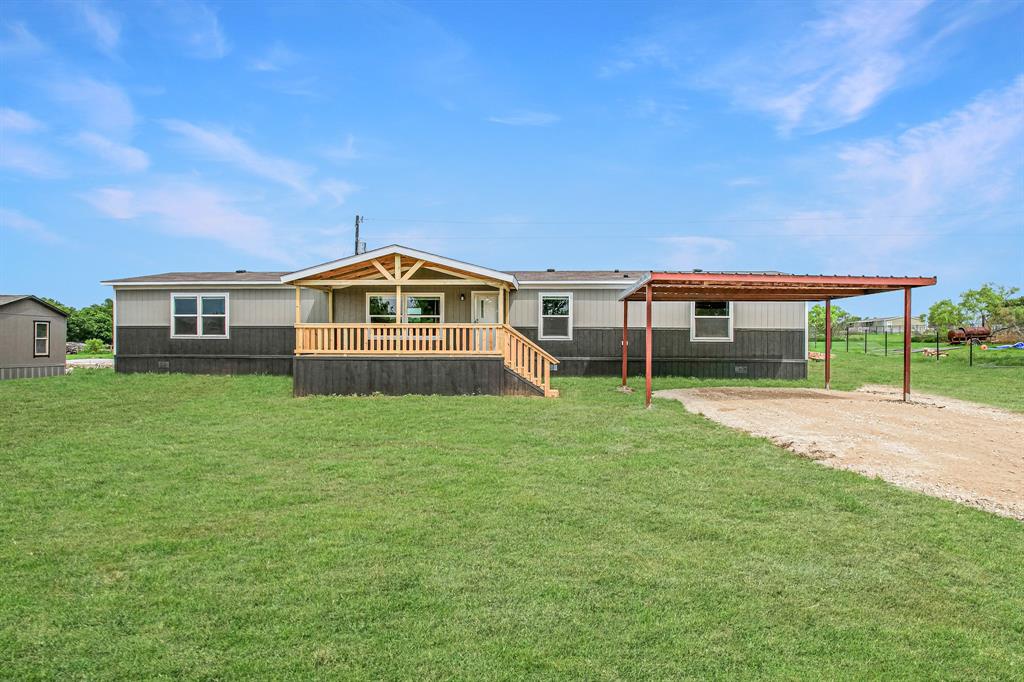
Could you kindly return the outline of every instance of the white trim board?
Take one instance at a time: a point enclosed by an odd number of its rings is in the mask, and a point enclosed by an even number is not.
[[[453,268],[509,284],[515,288],[519,286],[518,280],[514,276],[507,273],[417,250],[395,244],[304,269],[282,276],[280,281],[285,284],[348,266],[381,258],[386,256],[397,255],[426,261],[429,269],[431,263],[442,266]]]
[[[538,291],[537,304],[537,338],[540,340],[572,340],[574,331],[574,300],[572,291]],[[548,336],[543,334],[543,299],[546,297],[567,297],[569,310],[568,319],[568,336]]]

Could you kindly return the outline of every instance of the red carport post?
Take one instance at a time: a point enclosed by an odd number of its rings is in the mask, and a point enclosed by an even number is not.
[[[825,389],[830,391],[831,365],[832,326],[831,321],[831,299],[826,297],[825,316]]]
[[[652,377],[652,307],[653,287],[649,282],[646,287],[646,297],[645,306],[646,310],[645,331],[645,406],[650,408],[652,391],[651,389]]]
[[[910,393],[911,368],[910,364],[911,354],[911,287],[907,286],[904,290],[904,347],[903,370],[903,401],[906,402]]]
[[[622,385],[624,388],[627,384],[628,362],[628,308],[629,302],[627,300],[623,302],[623,315],[622,346]]]

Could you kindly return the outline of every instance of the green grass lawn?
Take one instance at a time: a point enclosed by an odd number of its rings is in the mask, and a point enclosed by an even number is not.
[[[287,377],[120,376],[100,369],[57,378],[0,382],[0,676],[11,679],[276,678],[394,679],[915,678],[1021,679],[1024,671],[1024,524],[804,460],[778,448],[687,413],[674,401],[657,401],[655,410],[642,410],[642,393],[620,394],[613,378],[557,379],[558,400],[482,397],[292,398]]]

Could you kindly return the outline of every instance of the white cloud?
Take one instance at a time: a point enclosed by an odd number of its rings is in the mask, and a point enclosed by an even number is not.
[[[169,130],[183,137],[191,147],[209,158],[229,164],[259,177],[281,184],[310,199],[315,198],[315,193],[309,187],[310,169],[293,161],[260,153],[232,133],[220,129],[204,128],[185,121],[171,119],[163,121],[164,126]]]
[[[657,257],[666,269],[679,270],[698,268],[708,270],[719,269],[724,266],[727,256],[733,251],[735,244],[730,240],[712,237],[694,236],[664,237],[657,240],[662,246]]]
[[[0,228],[14,232],[19,232],[41,241],[49,243],[60,243],[64,241],[61,237],[51,231],[38,221],[28,217],[21,213],[12,209],[0,208]]]
[[[5,133],[33,133],[45,129],[44,125],[32,116],[24,112],[4,107],[0,107],[0,132]]]
[[[912,0],[896,3],[862,0],[825,6],[821,18],[804,25],[797,38],[787,43],[722,66],[708,76],[707,85],[728,90],[739,104],[770,114],[777,119],[780,131],[784,133],[800,128],[816,131],[839,127],[860,119],[886,95],[900,85],[912,61],[918,57],[912,37],[919,31],[923,13],[929,4],[929,0]]]
[[[349,195],[359,190],[358,187],[344,180],[330,179],[320,183],[320,188],[321,192],[332,199],[338,205],[344,204]]]
[[[118,135],[127,134],[136,123],[136,114],[131,100],[121,88],[109,83],[104,83],[88,78],[58,81],[47,86],[55,100],[77,110],[91,128]]]
[[[754,177],[737,177],[729,180],[726,184],[730,187],[749,187],[758,186],[764,184],[762,179]]]
[[[149,167],[149,158],[143,150],[131,146],[118,143],[96,133],[87,131],[79,134],[74,140],[75,144],[112,164],[121,170],[128,172],[137,172],[145,170]]]
[[[103,11],[95,2],[80,2],[72,4],[80,14],[86,29],[93,35],[97,49],[110,56],[115,53],[120,42],[121,26],[120,20],[116,15]]]
[[[1005,5],[978,3],[934,3],[929,0],[853,0],[819,5],[815,18],[783,33],[766,35],[762,30],[723,57],[720,43],[708,45],[708,36],[718,36],[724,28],[703,26],[691,20],[664,20],[655,32],[619,47],[616,57],[598,71],[600,76],[615,77],[642,68],[660,68],[671,72],[674,86],[682,84],[724,92],[738,105],[773,117],[781,134],[803,131],[814,132],[837,128],[861,119],[893,91],[926,75],[943,58],[938,49],[943,42],[983,19],[1006,10]],[[706,55],[716,55],[710,64]]]
[[[887,259],[893,254],[909,254],[931,240],[934,234],[989,222],[992,215],[1006,208],[1008,201],[1020,201],[1024,153],[1024,75],[1002,89],[981,94],[969,104],[940,119],[918,125],[892,137],[876,137],[845,145],[820,163],[835,171],[820,173],[830,188],[841,188],[838,201],[827,209],[805,208],[793,212],[783,231],[809,244],[826,242],[836,266],[883,271],[892,269]],[[870,239],[859,238],[866,232],[873,234]]]
[[[161,4],[162,15],[161,28],[167,31],[167,36],[173,41],[179,44],[188,56],[200,59],[218,59],[223,57],[229,52],[229,46],[221,27],[216,13],[203,3],[185,0],[173,0]]]
[[[264,56],[251,60],[249,67],[251,70],[264,72],[279,72],[298,61],[298,55],[279,42],[275,42],[269,49]]]
[[[119,187],[102,188],[83,194],[82,198],[103,214],[120,221],[151,221],[164,233],[176,236],[209,240],[250,255],[290,263],[291,255],[281,248],[270,223],[265,218],[241,211],[232,199],[216,189],[189,181],[169,180],[148,188],[134,189]]]
[[[5,139],[0,153],[0,168],[4,168],[42,179],[52,179],[66,176],[66,172],[63,162],[46,150],[36,145],[15,140]]]
[[[361,157],[356,148],[356,143],[354,135],[348,134],[343,145],[334,147],[329,147],[322,149],[320,153],[326,158],[333,161],[340,162],[354,160]]]
[[[5,23],[6,34],[0,41],[0,57],[7,58],[34,56],[45,51],[45,45],[21,22]]]
[[[503,116],[492,116],[487,119],[489,122],[512,126],[546,126],[551,125],[559,121],[560,117],[552,113],[520,110]]]

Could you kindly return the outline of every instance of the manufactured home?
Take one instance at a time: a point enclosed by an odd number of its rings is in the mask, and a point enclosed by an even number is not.
[[[31,295],[0,295],[0,380],[8,379],[46,377],[65,374],[66,354],[66,313],[50,303]]]
[[[646,314],[644,303],[621,298],[649,273],[632,270],[585,270],[501,271],[397,245],[393,245],[292,272],[175,272],[105,281],[114,288],[115,367],[118,372],[264,373],[293,375],[294,394],[501,394],[552,395],[551,375],[617,375],[621,369],[635,375],[643,372]],[[652,305],[652,367],[656,375],[797,379],[806,377],[806,307],[803,301],[712,300],[658,301]]]

